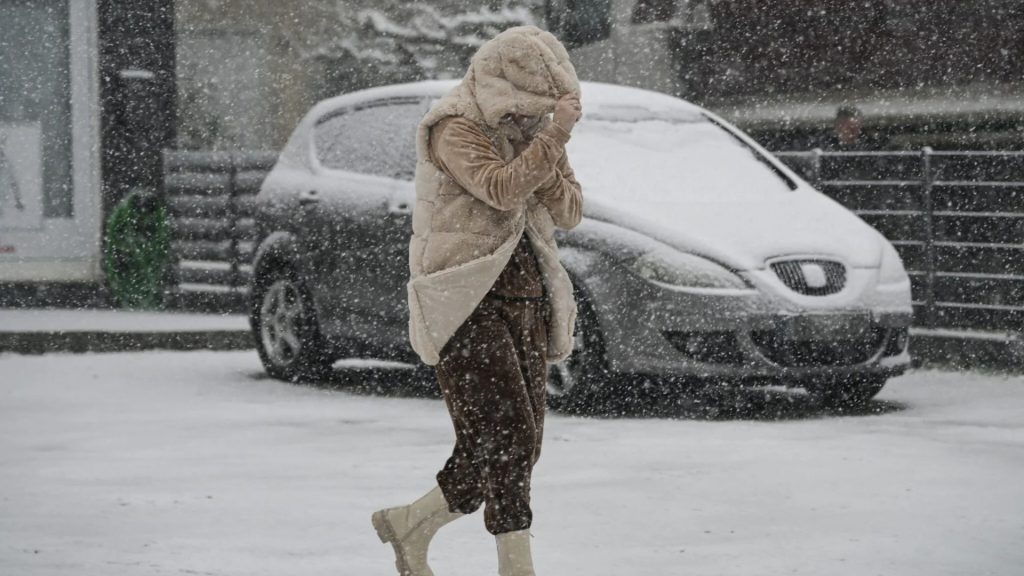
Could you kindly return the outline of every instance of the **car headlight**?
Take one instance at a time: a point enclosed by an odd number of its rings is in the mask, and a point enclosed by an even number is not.
[[[669,289],[685,289],[689,288],[719,290],[742,290],[748,288],[747,284],[734,273],[720,265],[701,257],[672,250],[649,252],[637,259],[629,266],[632,272],[650,283]]]
[[[890,242],[886,240],[882,242],[882,254],[879,275],[879,284],[887,285],[892,284],[901,284],[909,281],[909,277],[905,269],[900,256]]]

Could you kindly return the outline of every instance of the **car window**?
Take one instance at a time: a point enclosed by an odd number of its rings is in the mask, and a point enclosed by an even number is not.
[[[326,168],[394,178],[411,179],[415,168],[415,136],[418,123],[427,109],[426,101],[418,99],[404,99],[374,102],[360,107],[343,109],[323,117],[316,126],[314,134],[314,143],[318,160]]]

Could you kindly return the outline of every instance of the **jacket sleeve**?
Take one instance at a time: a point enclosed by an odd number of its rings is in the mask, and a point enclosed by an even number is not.
[[[570,229],[578,225],[582,217],[583,198],[581,185],[576,179],[574,173],[568,161],[568,155],[563,152],[556,165],[554,177],[537,191],[535,195],[547,208],[556,226],[565,229]]]
[[[434,143],[433,156],[438,165],[463,188],[482,201],[499,210],[509,210],[524,203],[540,186],[550,182],[560,157],[564,155],[564,146],[569,136],[567,132],[552,124],[541,130],[523,152],[510,162],[506,162],[495,149],[490,139],[471,121],[459,118],[447,123]]]

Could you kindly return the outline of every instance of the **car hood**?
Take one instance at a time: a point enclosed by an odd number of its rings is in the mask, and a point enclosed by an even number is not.
[[[880,266],[883,237],[860,218],[837,203],[812,189],[802,186],[796,190],[756,199],[748,196],[718,200],[655,201],[647,200],[639,204],[610,203],[603,199],[586,199],[584,211],[585,216],[642,234],[682,251],[706,256],[738,270],[764,269],[766,260],[787,255],[809,255],[836,258],[855,268],[871,268]]]

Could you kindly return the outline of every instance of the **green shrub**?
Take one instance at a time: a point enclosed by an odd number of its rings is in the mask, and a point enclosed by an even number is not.
[[[161,305],[168,275],[171,243],[171,227],[167,210],[163,203],[153,194],[135,191],[129,194],[115,207],[107,222],[105,240],[104,267],[108,285],[117,303],[122,307],[138,309],[154,309]]]

